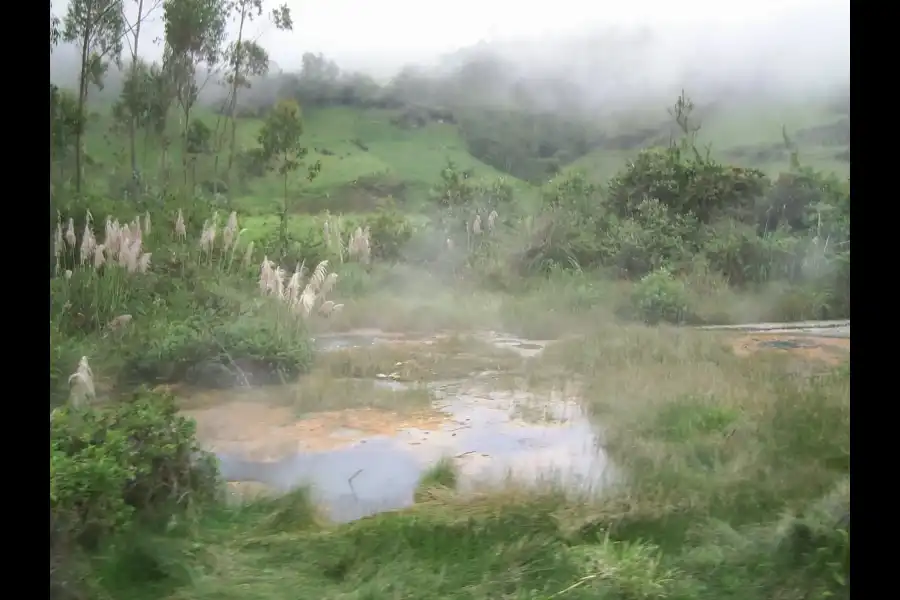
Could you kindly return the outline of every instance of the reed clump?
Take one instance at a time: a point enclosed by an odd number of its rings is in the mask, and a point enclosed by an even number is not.
[[[323,222],[323,239],[330,254],[337,256],[341,263],[353,261],[368,265],[371,261],[371,228],[367,226],[358,226],[347,234],[346,241],[344,243],[344,222],[340,215],[334,216],[327,212]]]
[[[79,239],[72,217],[64,227],[59,215],[54,235],[54,277],[59,283],[50,286],[57,300],[58,318],[77,329],[91,328],[98,331],[127,311],[127,307],[139,293],[134,279],[148,274],[151,270],[153,253],[146,251],[144,242],[152,226],[149,213],[125,223],[108,216],[104,224],[102,241],[98,240],[94,232],[94,216],[87,210],[84,226]]]
[[[299,263],[290,275],[265,256],[260,268],[258,285],[261,296],[275,298],[286,306],[291,313],[304,319],[316,314],[327,317],[340,312],[344,306],[327,299],[339,276],[335,272],[328,273],[328,260],[321,261],[307,278],[307,270],[304,263]]]
[[[75,372],[70,375],[69,380],[70,387],[69,404],[77,408],[81,408],[87,405],[92,401],[96,399],[96,392],[94,382],[94,376],[88,360],[88,356],[82,356],[78,364]]]

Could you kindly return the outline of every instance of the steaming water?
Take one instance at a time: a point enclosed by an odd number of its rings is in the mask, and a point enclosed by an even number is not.
[[[347,521],[382,511],[410,506],[418,483],[425,470],[443,457],[452,457],[460,472],[460,491],[465,492],[477,486],[503,483],[507,477],[526,484],[549,480],[583,491],[602,486],[612,476],[597,429],[592,426],[574,396],[556,392],[539,397],[531,393],[495,390],[491,374],[481,374],[464,381],[435,382],[429,385],[434,400],[434,417],[420,422],[383,423],[380,428],[387,433],[372,435],[351,426],[333,424],[307,428],[315,433],[317,449],[281,452],[275,459],[259,460],[215,433],[200,436],[217,452],[225,480],[260,483],[279,493],[304,485],[310,485],[317,499],[335,521]],[[371,331],[352,334],[321,336],[316,342],[322,351],[384,343],[388,338]],[[540,352],[547,342],[519,340],[515,338],[486,334],[498,347],[511,348],[528,357]],[[233,427],[251,426],[252,415],[246,411],[235,417],[222,417],[226,412],[196,414],[201,431],[216,429],[215,419],[231,419]],[[237,390],[223,394],[225,402],[217,408],[227,412],[229,399],[236,406],[244,392]],[[274,428],[256,427],[258,439],[278,437]],[[406,384],[382,379],[377,384],[389,389],[402,390]],[[254,403],[243,401],[243,407],[261,407],[259,392]],[[298,434],[309,440],[313,433]]]
[[[461,490],[467,490],[476,485],[501,482],[507,477],[529,484],[549,478],[573,488],[587,490],[603,484],[611,474],[598,435],[575,401],[553,398],[541,402],[526,392],[499,392],[463,383],[450,383],[433,386],[439,398],[436,408],[448,416],[447,422],[435,429],[403,428],[394,435],[364,438],[334,450],[298,453],[273,461],[252,461],[233,454],[219,453],[223,476],[229,481],[257,481],[279,492],[310,483],[314,493],[335,520],[346,521],[384,510],[400,508],[412,504],[415,487],[426,468],[444,456],[455,458],[461,473]],[[360,433],[351,429],[336,429],[329,434],[334,438],[354,438]]]
[[[497,389],[496,372],[483,372],[464,380],[433,382],[427,386],[435,400],[428,414],[403,414],[367,409],[356,409],[316,413],[299,418],[275,398],[291,394],[290,386],[216,391],[212,406],[187,412],[198,419],[198,437],[219,456],[223,477],[232,482],[257,482],[278,493],[307,484],[335,521],[348,521],[378,512],[410,506],[421,475],[442,457],[452,457],[460,472],[459,488],[464,493],[479,485],[502,484],[507,477],[527,484],[549,479],[573,489],[590,490],[606,484],[616,475],[601,446],[601,432],[587,419],[574,393],[557,391],[539,396],[528,392]],[[849,322],[808,322],[791,324],[762,324],[722,327],[746,335],[736,339],[736,352],[743,355],[752,344],[784,351],[798,351],[828,359],[835,358],[823,352],[832,346],[844,348],[836,338],[849,338]],[[376,330],[360,330],[349,333],[321,335],[314,341],[321,352],[394,343],[434,344],[442,335],[416,337],[389,334]],[[491,332],[478,336],[499,348],[511,349],[526,357],[539,355],[549,342],[516,338]],[[409,384],[384,378],[373,383],[384,390],[404,391]]]

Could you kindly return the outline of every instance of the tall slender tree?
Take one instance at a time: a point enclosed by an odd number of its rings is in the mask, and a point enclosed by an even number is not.
[[[142,23],[162,6],[162,0],[131,0],[136,6],[136,14],[130,17],[123,13],[123,19],[126,30],[125,40],[128,44],[131,57],[130,79],[133,83],[142,80],[138,73],[139,65],[139,49]],[[130,161],[132,174],[136,175],[138,171],[136,145],[136,132],[138,125],[140,105],[137,98],[125,95],[122,100],[125,100],[124,106],[128,114]]]
[[[231,129],[228,160],[226,170],[226,179],[229,179],[236,152],[236,113],[238,105],[238,95],[240,88],[249,87],[251,77],[264,75],[268,72],[269,58],[264,48],[254,41],[245,39],[245,26],[263,14],[263,0],[230,0],[229,9],[234,16],[238,25],[237,38],[228,51],[230,71],[227,77],[227,82],[231,87],[229,97],[229,116]],[[273,9],[271,16],[272,23],[280,30],[292,30],[293,26],[290,9],[285,4]]]
[[[164,0],[165,36],[166,49],[165,58],[166,67],[171,76],[176,98],[182,111],[183,163],[185,178],[187,182],[190,116],[198,97],[197,72],[201,65],[211,72],[221,59],[225,35],[227,8],[225,0]]]
[[[124,25],[122,14],[123,0],[71,0],[64,22],[63,40],[70,42],[77,43],[80,49],[80,65],[78,99],[78,112],[83,115],[90,83],[101,84],[106,70],[106,59],[112,59],[118,62],[121,56]],[[75,158],[76,167],[75,180],[75,190],[80,193],[82,181],[83,126],[78,129],[76,137]]]
[[[302,112],[298,104],[292,100],[281,100],[271,110],[259,132],[258,140],[262,149],[262,155],[270,167],[275,169],[282,177],[283,193],[279,232],[280,248],[280,256],[284,258],[287,246],[288,188],[289,175],[303,165],[302,159],[308,154],[308,149],[302,146],[301,139],[303,132]],[[317,161],[307,167],[307,179],[311,181],[320,173],[321,163]]]

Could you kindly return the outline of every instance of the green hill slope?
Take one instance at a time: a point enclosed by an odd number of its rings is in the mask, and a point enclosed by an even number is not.
[[[302,170],[290,175],[288,188],[291,211],[319,212],[327,208],[337,212],[367,211],[388,195],[404,203],[416,204],[425,198],[449,160],[463,170],[471,170],[476,178],[505,177],[519,188],[528,184],[487,164],[469,153],[467,142],[456,124],[433,120],[417,126],[400,125],[400,111],[344,107],[309,109],[304,114],[305,133],[303,142],[309,149],[308,161],[320,161],[323,169],[313,182],[306,181]],[[713,155],[722,160],[775,173],[788,166],[789,156],[782,137],[783,124],[799,148],[801,162],[824,170],[847,174],[849,144],[849,114],[826,104],[734,104],[706,109],[698,139],[700,147],[711,144]],[[596,180],[605,180],[615,174],[641,147],[666,142],[671,134],[671,119],[662,107],[657,111],[615,117],[597,125],[610,136],[608,148],[594,150],[562,166],[562,173],[583,170]],[[115,194],[131,177],[125,132],[113,130],[109,108],[97,106],[89,126],[86,142],[92,185],[108,188],[96,191]],[[237,164],[233,170],[228,193],[236,208],[246,214],[270,214],[279,210],[284,184],[276,173],[251,174]],[[191,176],[196,184],[209,189],[222,189],[220,184],[228,152],[219,155],[197,155]],[[142,139],[139,143],[139,168],[155,179],[160,172],[162,150],[158,140]],[[171,181],[183,183],[178,117],[170,119],[168,135],[172,141],[168,155]],[[254,118],[238,119],[237,146],[243,153],[258,146],[257,135],[264,121]],[[198,110],[196,116],[213,130],[225,120],[208,110]],[[622,150],[616,146],[630,135],[631,139]]]
[[[325,108],[305,111],[303,144],[309,148],[307,162],[320,161],[322,166],[319,176],[312,182],[307,181],[302,170],[289,176],[289,194],[295,209],[317,211],[332,205],[338,210],[361,210],[371,207],[374,201],[387,196],[414,202],[423,199],[449,160],[461,169],[472,170],[474,177],[510,177],[483,163],[468,153],[455,125],[433,122],[418,128],[404,128],[391,122],[399,112],[387,110],[361,110],[350,108]],[[94,169],[118,173],[120,181],[129,174],[125,133],[111,131],[112,121],[107,107],[96,107],[85,144]],[[246,213],[260,214],[273,212],[280,203],[284,185],[277,174],[269,173],[261,177],[248,177],[235,168],[230,193],[237,208]],[[257,138],[263,119],[239,118],[236,144],[240,152],[258,147]],[[152,141],[138,143],[139,164],[142,170],[155,173],[162,157],[159,144]],[[178,118],[173,118],[167,134],[173,139],[168,156],[176,181],[181,175],[181,143],[178,137]],[[216,156],[198,156],[194,178],[199,185],[214,178]],[[196,117],[214,131],[219,117],[208,110],[198,110]],[[219,155],[219,180],[227,158],[227,149]]]
[[[700,120],[701,126],[698,136],[698,146],[702,148],[710,145],[713,156],[724,161],[748,167],[755,167],[773,175],[789,165],[789,152],[785,146],[782,131],[783,125],[799,151],[801,163],[826,171],[849,174],[849,162],[838,156],[849,150],[849,115],[824,101],[800,103],[783,102],[732,104],[714,108]],[[602,180],[609,178],[630,158],[640,151],[636,148],[629,150],[598,149],[591,152],[568,165],[566,171],[583,170],[594,178]],[[655,119],[662,124],[671,119],[662,109],[655,115],[644,115],[647,127]],[[661,132],[652,142],[665,143],[669,132]]]

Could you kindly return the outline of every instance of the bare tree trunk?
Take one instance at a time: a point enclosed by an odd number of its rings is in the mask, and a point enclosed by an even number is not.
[[[283,178],[283,202],[280,221],[280,229],[279,233],[280,243],[280,257],[283,262],[286,255],[287,245],[287,227],[288,205],[287,193],[288,191],[288,173],[286,169]]]
[[[241,47],[242,41],[242,35],[246,17],[246,3],[242,7],[237,42],[235,47],[236,53],[234,64],[234,70],[232,74],[232,83],[230,113],[231,127],[231,133],[229,155],[226,170],[226,183],[230,184],[230,176],[234,158],[236,145],[236,121],[237,99],[238,89],[240,81],[240,77],[241,60],[243,55],[243,51]]]
[[[53,162],[53,107],[53,89],[51,85],[50,89],[49,118],[50,131],[49,132],[49,150],[50,154],[49,161],[49,169],[51,196],[51,206],[52,204],[52,184]]]
[[[184,183],[186,188],[188,181],[188,177],[189,155],[188,151],[189,147],[189,126],[190,106],[186,102],[183,106],[183,117],[184,121],[183,126],[183,154],[182,159],[184,175]]]
[[[86,119],[85,120],[84,109],[87,92],[88,47],[90,36],[90,31],[84,32],[81,53],[81,65],[79,78],[78,111],[78,117],[79,121],[75,137],[75,166],[76,170],[75,181],[75,189],[76,193],[80,193],[82,180],[82,137]]]
[[[53,229],[53,186],[52,182],[53,162],[53,89],[50,85],[49,124],[50,124],[49,143],[49,149],[50,153],[49,164],[49,175],[50,179],[49,188],[49,198],[50,226],[48,235],[49,239],[50,265],[50,276],[52,276],[56,267],[54,253],[54,245],[55,243]]]
[[[138,50],[141,26],[143,18],[143,10],[144,0],[138,0],[138,15],[135,27],[134,42],[132,50],[132,83],[137,72],[138,56]],[[136,118],[132,111],[130,111],[129,128],[130,156],[132,176],[133,178],[137,172],[136,137]]]

